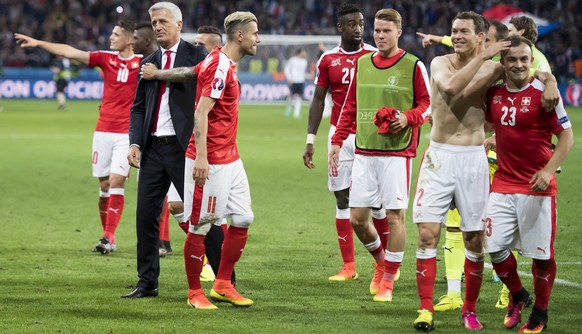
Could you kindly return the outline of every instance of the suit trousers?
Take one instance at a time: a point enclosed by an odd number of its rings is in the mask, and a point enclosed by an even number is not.
[[[154,140],[146,150],[147,154],[143,156],[140,165],[140,171],[138,183],[136,222],[137,240],[137,264],[139,281],[137,286],[150,290],[158,288],[158,280],[160,269],[158,248],[159,232],[159,218],[162,210],[163,202],[172,181],[183,200],[185,152],[178,142],[161,143]]]

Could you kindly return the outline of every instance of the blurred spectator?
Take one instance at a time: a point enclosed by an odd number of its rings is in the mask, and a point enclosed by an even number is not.
[[[125,17],[138,21],[149,20],[147,9],[151,3],[138,1],[124,2],[109,0],[40,0],[36,1],[0,0],[0,55],[6,67],[40,66],[47,67],[52,63],[51,55],[38,50],[24,51],[16,46],[12,38],[12,32],[19,31],[35,38],[70,44],[80,49],[89,50],[108,49],[108,35],[112,28],[111,23]],[[246,10],[256,13],[261,26],[260,30],[267,34],[336,35],[335,7],[345,0],[312,0],[294,1],[272,0],[226,0],[222,1],[204,0],[193,1],[176,0],[184,15],[184,33],[195,32],[198,27],[204,25],[220,26],[225,16],[235,10]],[[427,0],[423,1],[407,0],[382,1],[378,0],[352,0],[361,3],[366,23],[364,41],[372,42],[373,13],[380,8],[392,7],[402,13],[405,30],[400,40],[400,47],[420,57],[428,65],[434,56],[451,51],[441,45],[430,49],[423,49],[415,31],[429,31],[433,34],[441,35],[450,34],[450,22],[457,12],[467,10],[482,12],[493,6],[508,1],[496,0]],[[537,44],[552,65],[554,74],[561,80],[575,78],[575,62],[582,58],[582,52],[578,41],[582,38],[582,1],[572,0],[539,1],[525,0],[512,0],[511,4],[537,16],[562,23],[560,27],[549,34],[540,38]],[[289,48],[261,46],[264,62],[270,57],[278,57],[279,63],[283,64]],[[238,65],[242,71],[248,70],[250,63],[244,62]],[[318,60],[313,58],[310,62]]]

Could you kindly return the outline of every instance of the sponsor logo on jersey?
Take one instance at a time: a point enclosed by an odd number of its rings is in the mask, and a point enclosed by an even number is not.
[[[217,91],[223,90],[225,86],[224,81],[223,79],[219,78],[215,78],[212,83],[211,85],[213,90],[219,90]]]
[[[510,101],[513,106],[514,104],[514,100],[515,102],[516,97],[513,98],[507,97],[508,101]]]

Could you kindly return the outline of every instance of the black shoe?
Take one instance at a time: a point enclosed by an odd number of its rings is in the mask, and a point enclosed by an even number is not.
[[[136,287],[133,291],[126,295],[119,297],[121,298],[125,298],[134,299],[138,298],[157,297],[158,295],[158,289],[148,290],[144,288],[140,287]]]

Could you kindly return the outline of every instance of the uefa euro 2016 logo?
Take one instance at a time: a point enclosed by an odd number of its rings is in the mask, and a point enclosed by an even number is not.
[[[215,78],[212,83],[212,89],[215,90],[223,90],[225,85],[224,84],[224,80],[220,78]]]
[[[389,76],[387,80],[387,84],[391,86],[396,86],[398,84],[399,80],[397,76]]]

